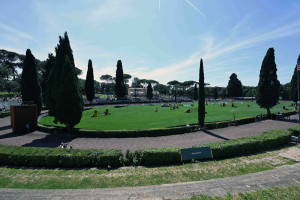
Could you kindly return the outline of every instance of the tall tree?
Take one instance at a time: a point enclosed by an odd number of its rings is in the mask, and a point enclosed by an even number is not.
[[[195,84],[194,87],[194,93],[193,100],[196,100],[194,101],[198,100],[198,91],[197,84]]]
[[[80,122],[82,115],[83,107],[83,103],[82,96],[79,90],[78,83],[78,79],[76,75],[75,68],[71,63],[71,62],[68,57],[69,56],[65,56],[65,61],[64,61],[61,73],[60,82],[61,86],[58,90],[57,101],[57,109],[56,113],[57,117],[59,120],[59,122],[65,124],[69,131],[70,130],[74,127],[74,126]]]
[[[94,77],[93,70],[92,62],[90,59],[88,62],[88,68],[86,77],[85,86],[85,91],[87,100],[91,103],[95,97],[94,81]]]
[[[48,57],[46,61],[46,62],[42,71],[43,82],[41,83],[42,93],[43,100],[46,105],[47,89],[47,81],[49,77],[51,70],[54,66],[55,62],[55,57],[51,52],[49,55],[48,53]]]
[[[25,102],[32,102],[36,104],[37,106],[37,113],[40,114],[42,106],[42,99],[41,88],[38,79],[37,68],[35,58],[32,54],[30,50],[31,49],[27,49],[25,59],[24,59],[22,75],[21,86],[22,101]]]
[[[217,87],[214,87],[213,92],[213,96],[215,100],[218,98],[218,92]]]
[[[294,69],[294,72],[290,83],[289,92],[290,99],[295,102],[299,101],[298,100],[298,95],[297,80],[297,63]],[[297,60],[297,62],[300,62],[300,53]]]
[[[274,49],[273,48],[269,48],[266,54],[262,63],[259,77],[259,81],[257,89],[256,101],[258,105],[262,108],[266,108],[267,110],[268,118],[270,118],[270,108],[271,108],[277,104],[279,99],[279,95],[280,83],[277,78],[277,69],[275,61]]]
[[[148,100],[151,100],[153,97],[153,89],[151,83],[152,82],[149,82],[147,88],[147,92],[146,96]]]
[[[204,80],[204,72],[203,65],[203,61],[201,58],[200,62],[199,79],[199,90],[198,107],[198,122],[201,127],[204,127],[205,115],[205,92],[204,85],[205,87]]]
[[[116,86],[115,91],[117,98],[121,98],[121,99],[125,97],[126,93],[126,91],[124,90],[126,90],[125,86],[124,81],[123,69],[121,60],[118,60],[117,64],[116,77]]]
[[[57,109],[57,103],[58,103],[57,99],[58,92],[60,89],[61,85],[60,81],[61,77],[61,73],[64,62],[66,55],[69,59],[71,64],[75,69],[75,66],[72,50],[70,44],[69,38],[67,34],[67,32],[65,32],[64,37],[59,36],[59,42],[56,48],[55,49],[56,54],[55,58],[55,62],[54,66],[51,71],[47,82],[47,101],[46,101],[50,116],[54,116],[54,122],[60,121],[59,117],[56,113]],[[71,71],[75,74],[76,74],[76,69]],[[76,79],[78,79],[76,75],[75,77]],[[77,84],[78,84],[78,80],[77,80]]]
[[[228,83],[227,90],[228,96],[231,97],[241,97],[242,95],[242,84],[240,80],[238,79],[236,74],[234,73],[232,73],[230,77],[230,79]]]

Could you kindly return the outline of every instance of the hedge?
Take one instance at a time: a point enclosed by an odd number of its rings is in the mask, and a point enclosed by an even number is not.
[[[237,156],[245,155],[275,148],[289,143],[291,139],[292,132],[287,130],[268,130],[257,136],[253,136],[241,138],[234,139],[215,143],[211,143],[206,145],[196,146],[194,147],[200,147],[207,146],[211,147],[212,152],[215,159],[219,159]],[[153,165],[163,165],[181,163],[180,149],[182,149],[178,147],[172,148],[160,148],[146,149],[142,151],[141,164],[146,166]],[[300,131],[300,125],[299,128]]]
[[[0,145],[0,165],[26,166],[31,167],[64,167],[68,168],[87,167],[106,167],[109,165],[113,167],[120,167],[120,157],[123,157],[121,150],[116,150],[86,149],[82,150],[74,149],[50,148],[44,147],[28,147],[6,146]]]
[[[4,118],[5,117],[10,116],[10,112],[1,112],[0,114],[0,118]]]
[[[288,130],[292,132],[293,136],[299,136],[300,134],[300,125],[298,125],[293,127],[292,127],[288,129]]]
[[[181,162],[180,147],[162,148],[155,148],[132,152],[127,151],[124,156],[120,150],[83,149],[85,150],[38,147],[28,147],[6,146],[0,145],[0,165],[26,166],[33,167],[64,167],[68,168],[81,167],[107,167],[107,165],[114,167],[119,167],[123,165],[145,165],[143,166],[160,165],[177,164]],[[272,149],[289,143],[292,135],[300,133],[300,125],[299,125],[288,130],[269,130],[262,133],[260,135],[234,139],[205,145],[195,146],[196,147],[200,147],[207,146],[211,147],[213,155],[215,159],[220,159],[237,156],[245,155]]]

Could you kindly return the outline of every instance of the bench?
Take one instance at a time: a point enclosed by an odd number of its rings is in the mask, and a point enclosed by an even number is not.
[[[291,136],[291,141],[296,143],[297,145],[299,143],[300,139],[300,134],[297,138],[297,136]]]
[[[195,159],[204,159],[213,158],[213,155],[210,147],[201,147],[197,148],[189,148],[181,149],[181,160],[183,164],[183,161],[191,160]]]

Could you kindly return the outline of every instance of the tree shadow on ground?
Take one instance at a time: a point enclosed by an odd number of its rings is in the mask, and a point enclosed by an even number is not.
[[[0,135],[0,139],[6,139],[16,137],[23,136],[29,133],[25,132],[20,132],[16,133],[12,132],[7,133],[2,135]]]
[[[2,131],[6,130],[11,129],[11,126],[9,125],[5,126],[0,127],[0,131]]]
[[[30,143],[28,143],[21,146],[28,147],[48,147],[55,148],[60,146],[62,142],[65,143],[71,144],[71,140],[72,142],[76,137],[71,136],[67,135],[59,134],[49,134],[44,137],[39,139],[32,140]]]
[[[211,132],[207,130],[203,130],[203,132],[211,136],[224,140],[230,140],[230,139],[216,134]]]

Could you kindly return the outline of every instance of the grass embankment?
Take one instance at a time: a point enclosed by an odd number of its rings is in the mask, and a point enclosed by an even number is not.
[[[218,178],[229,177],[258,172],[273,169],[279,166],[284,165],[294,164],[295,162],[279,156],[279,152],[286,151],[288,147],[282,149],[248,156],[228,159],[217,161],[211,161],[174,166],[168,166],[152,168],[143,167],[135,168],[130,167],[117,169],[109,171],[102,169],[85,169],[79,170],[57,169],[42,169],[20,168],[12,168],[0,167],[0,188],[6,188],[49,189],[63,189],[72,188],[76,189],[83,188],[106,188],[132,186],[151,185],[175,183],[184,182],[206,180]]]
[[[195,196],[190,199],[191,200],[270,200],[280,200],[284,199],[293,200],[299,200],[300,198],[300,186],[293,186],[291,187],[278,187],[270,189],[260,190],[253,192],[243,193],[233,194],[229,194],[224,197],[212,197],[204,195]]]
[[[102,107],[84,111],[81,121],[75,128],[99,130],[128,130],[141,129],[162,128],[187,124],[197,123],[197,103],[194,103],[193,106],[188,107],[180,106],[176,109],[172,110],[168,107],[162,107],[159,105],[134,105],[122,107],[118,106],[112,107]],[[243,104],[239,103],[232,107],[230,102],[223,108],[219,103],[206,105],[206,116],[205,121],[210,122],[228,120],[233,120],[233,113],[236,119],[255,116],[259,114],[266,114],[266,109],[262,109],[254,102],[244,102]],[[293,108],[288,106],[291,102],[282,102],[270,110],[274,113],[279,112],[283,112],[283,106],[291,110]],[[45,117],[41,119],[40,123],[47,125],[64,126],[60,124],[53,124],[53,117]],[[104,111],[109,108],[110,115],[105,116]],[[98,117],[91,117],[96,109],[98,113]],[[185,113],[185,111],[189,109],[193,111],[190,113]],[[157,106],[159,112],[155,112]],[[183,104],[187,106],[192,104]]]

